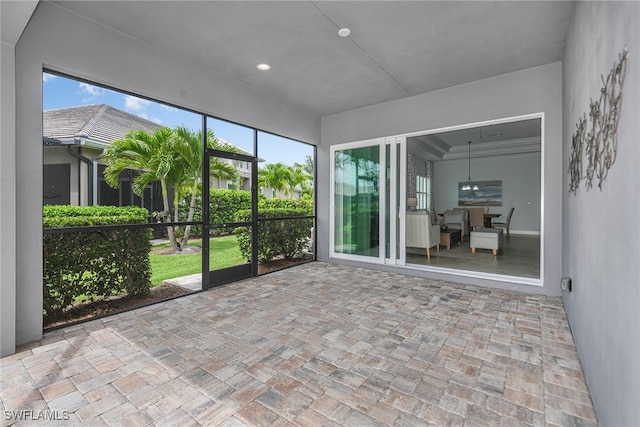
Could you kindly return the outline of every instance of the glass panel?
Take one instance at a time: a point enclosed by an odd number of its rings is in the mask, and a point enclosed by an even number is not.
[[[259,214],[258,233],[258,274],[263,274],[309,261],[314,260],[313,241],[313,218],[292,220],[270,219],[291,216],[314,216],[313,192],[314,188],[314,168],[315,146],[264,132],[258,132],[257,136],[259,161],[258,180],[260,197],[258,205]]]
[[[360,255],[376,257],[380,254],[379,227],[379,197],[380,159],[379,146],[374,146],[336,151],[334,159],[335,181],[335,244],[334,251],[338,253]]]
[[[251,191],[242,189],[245,184],[247,188],[251,189],[251,174],[253,162],[247,161],[240,161],[230,158],[215,156],[209,156],[209,222],[211,226],[209,233],[209,281],[208,286],[218,285],[249,277],[253,274],[252,257],[253,238],[251,225],[235,227],[228,224],[235,223],[250,223],[252,219],[252,196]],[[230,188],[229,183],[233,184]]]
[[[396,149],[396,161],[395,163],[397,180],[396,178],[396,212],[399,213],[401,212],[400,208],[401,198],[407,199],[405,195],[401,193],[401,181],[402,177],[401,170],[401,148],[402,144],[398,142]],[[396,259],[401,259],[400,246],[400,215],[396,215],[395,221],[396,233]]]
[[[190,231],[191,236],[186,246],[181,246],[181,252],[176,255],[176,252],[172,249],[171,244],[166,237],[168,233],[166,227],[159,226],[153,229],[155,239],[152,240],[152,247],[150,255],[150,261],[152,269],[152,286],[156,286],[160,285],[164,282],[174,284],[194,291],[202,289],[202,281],[201,277],[202,267],[202,256],[201,252],[202,244],[201,227],[191,227]],[[176,227],[173,232],[179,242],[184,235],[184,229]]]
[[[226,151],[239,153],[247,155],[254,156],[254,130],[250,128],[211,117],[207,117],[207,124],[208,130],[212,132],[216,140],[210,147],[222,151]]]
[[[230,267],[249,263],[251,258],[251,237],[252,239],[251,227],[228,227],[211,230],[209,238],[210,251],[209,258],[209,269],[214,275],[216,270],[220,270]]]
[[[263,132],[258,132],[259,182],[259,191],[265,198],[259,205],[259,209],[287,208],[305,211],[301,214],[313,215],[313,206],[314,152],[315,148],[311,145],[286,138]]]
[[[418,248],[417,252],[408,251],[406,263],[410,264],[536,279],[540,278],[541,181],[540,176],[541,149],[540,140],[542,130],[540,118],[485,125],[478,127],[461,129],[433,134],[428,137],[421,135],[407,138],[407,147],[417,174],[407,176],[407,186],[415,185],[418,201],[418,209],[426,208],[445,229],[441,234],[442,245],[439,252],[431,250],[431,258],[425,257],[424,248]],[[472,205],[486,209],[495,215],[500,215],[498,221],[505,219],[511,207],[522,206],[518,224],[512,221],[511,230],[520,230],[507,238],[503,237],[498,255],[493,255],[493,249],[478,247],[474,253],[471,248],[472,232],[467,213],[457,222],[445,223],[444,212],[456,209],[465,209]],[[469,175],[476,184],[500,182],[499,191],[473,191],[461,194],[459,188],[469,180]],[[461,159],[449,159],[432,155],[442,141],[466,154]],[[510,148],[505,151],[494,149],[490,156],[482,147],[498,145]],[[407,236],[412,231],[407,229]]]
[[[158,223],[183,221],[190,216],[190,200],[194,189],[199,193],[202,152],[200,140],[196,140],[192,152],[182,149],[180,135],[198,133],[203,116],[151,100],[52,73],[43,72],[43,169],[44,173],[43,210],[43,226],[46,230],[44,238],[46,245],[44,253],[45,269],[44,273],[45,299],[55,298],[63,300],[65,321],[85,319],[135,304],[160,300],[187,290],[201,289],[199,274],[202,270],[201,245],[201,229],[192,226],[190,240],[185,226],[168,226]],[[133,215],[136,223],[154,223],[149,229],[127,229]],[[45,302],[45,311],[61,315],[61,306]],[[59,232],[58,227],[77,227],[80,232]],[[85,226],[106,227],[102,230],[82,231]],[[143,297],[138,297],[140,289],[150,286],[150,291]],[[136,277],[134,285],[120,283],[131,277]],[[136,262],[135,268],[126,269],[126,263]],[[93,300],[84,304],[78,304],[84,300]]]
[[[225,224],[237,222],[251,222],[251,211],[252,198],[251,191],[251,172],[252,166],[251,162],[239,161],[223,157],[209,156],[210,169],[209,190],[210,213],[209,224]]]
[[[313,239],[313,218],[304,219],[262,219],[258,224],[258,274],[263,274],[314,260]],[[261,217],[267,212],[262,212]],[[274,216],[279,215],[274,211]]]
[[[389,144],[385,145],[386,166],[385,182],[386,188],[386,194],[387,196],[385,202],[385,229],[389,231],[387,231],[385,237],[385,257],[390,259],[390,237],[391,233],[389,232],[391,224],[390,210],[391,204],[390,198],[391,190],[391,164],[390,160],[391,152],[390,154],[391,148]]]

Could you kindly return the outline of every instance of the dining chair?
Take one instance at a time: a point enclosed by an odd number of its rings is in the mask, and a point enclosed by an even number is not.
[[[501,227],[506,229],[506,236],[510,238],[510,222],[515,209],[514,207],[511,207],[506,220],[505,222],[492,222],[492,226],[495,227]]]
[[[480,207],[481,208],[469,208],[469,220],[470,230],[477,228],[484,228],[484,209]]]

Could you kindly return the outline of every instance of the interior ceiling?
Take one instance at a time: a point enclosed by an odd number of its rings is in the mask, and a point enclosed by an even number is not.
[[[59,7],[171,53],[275,97],[318,117],[410,96],[561,60],[566,32],[573,3],[561,1],[523,1],[513,2],[491,1],[229,1],[52,1]],[[269,63],[273,69],[264,73],[255,69],[258,63]],[[343,27],[351,28],[351,36],[340,38],[336,32]]]
[[[520,154],[538,153],[541,149],[541,120],[536,118],[526,120],[482,126],[432,134],[411,137],[407,138],[407,152],[423,159],[435,161],[473,158]]]

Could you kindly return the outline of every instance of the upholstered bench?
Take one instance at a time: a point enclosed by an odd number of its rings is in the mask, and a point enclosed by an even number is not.
[[[493,250],[493,254],[497,255],[498,251],[503,248],[503,229],[499,228],[477,228],[470,233],[470,246],[473,254],[476,252],[476,248],[487,249]]]

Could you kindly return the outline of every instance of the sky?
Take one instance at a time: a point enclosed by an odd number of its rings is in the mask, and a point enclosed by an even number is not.
[[[48,110],[94,104],[107,104],[113,107],[141,117],[163,126],[172,127],[183,125],[195,131],[200,129],[202,120],[200,115],[159,103],[53,74],[43,73],[43,111]],[[260,164],[282,162],[290,166],[296,163],[303,164],[306,156],[313,156],[313,146],[263,132],[258,132],[258,157],[265,162]],[[209,127],[213,129],[215,136],[233,144],[249,153],[253,153],[253,129],[216,119],[209,118],[207,122]]]

